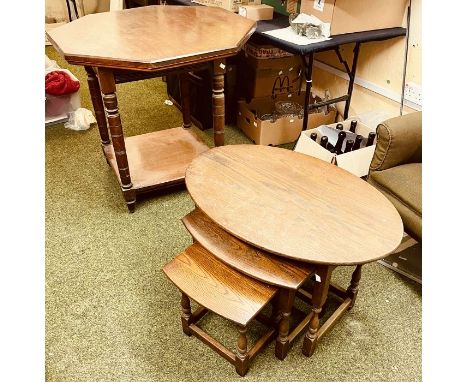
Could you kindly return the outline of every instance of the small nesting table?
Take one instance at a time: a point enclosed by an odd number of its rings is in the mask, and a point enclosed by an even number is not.
[[[235,271],[275,288],[279,297],[271,321],[276,326],[277,340],[275,350],[277,358],[284,359],[291,341],[307,328],[301,352],[308,357],[314,352],[318,341],[346,311],[353,307],[358,291],[362,265],[383,258],[401,243],[403,232],[402,221],[396,209],[381,193],[366,182],[348,172],[328,163],[300,153],[273,147],[249,145],[234,145],[211,149],[198,156],[187,169],[185,182],[188,190],[198,208],[182,220],[193,237],[196,246],[204,248],[206,257],[213,256]],[[289,321],[295,294],[300,291],[297,295],[311,304],[311,311],[296,328],[289,329]],[[331,283],[332,272],[338,266],[355,266],[350,286],[346,289]],[[342,303],[320,327],[319,316],[330,291],[342,299]],[[311,278],[314,286],[308,291],[299,289],[306,278]],[[181,289],[166,267],[165,271],[186,297],[193,291],[189,288]],[[213,312],[232,320],[219,304]],[[192,290],[203,289],[204,280],[200,278]],[[231,289],[241,282],[229,284]],[[245,336],[240,343],[244,349]]]
[[[191,129],[188,80],[186,76],[189,71],[203,69],[211,66],[214,74],[212,94],[214,138],[216,147],[224,144],[224,87],[225,59],[236,54],[255,29],[255,22],[219,8],[172,6],[149,6],[145,7],[88,15],[46,33],[50,41],[69,63],[84,66],[88,74],[88,82],[105,158],[116,174],[128,209],[134,211],[137,194],[182,183],[185,171],[192,159],[208,148]],[[183,118],[183,126],[171,129],[125,138],[116,95],[116,84],[157,77],[181,72],[181,91]],[[135,102],[147,102],[139,99]]]

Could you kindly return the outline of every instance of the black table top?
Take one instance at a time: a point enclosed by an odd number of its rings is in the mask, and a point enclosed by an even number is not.
[[[255,35],[264,42],[274,45],[291,53],[305,55],[311,53],[335,49],[338,46],[350,43],[361,43],[373,41],[380,41],[406,35],[406,29],[401,27],[375,30],[336,35],[332,36],[330,40],[304,45],[299,45],[288,42],[266,34],[262,33],[271,30],[285,28],[289,26],[288,16],[280,15],[276,15],[272,20],[258,21]]]
[[[330,40],[306,45],[297,45],[277,38],[263,33],[271,30],[285,28],[289,26],[289,17],[274,12],[274,18],[271,20],[257,21],[257,27],[254,34],[255,40],[261,43],[270,44],[296,55],[306,55],[312,53],[323,51],[332,50],[341,45],[352,43],[360,43],[385,40],[406,35],[406,28],[399,27],[343,34],[332,36]],[[168,0],[166,3],[176,5],[200,5],[187,0]]]

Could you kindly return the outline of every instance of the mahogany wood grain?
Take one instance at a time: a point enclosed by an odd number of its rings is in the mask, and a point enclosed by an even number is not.
[[[94,70],[92,67],[86,66],[85,69],[88,75],[87,81],[92,102],[98,127],[101,140],[101,144],[104,146],[110,144],[110,141],[106,117],[98,79]]]
[[[232,145],[211,149],[197,157],[188,168],[186,174],[187,189],[198,207],[216,223],[228,232],[242,240],[273,253],[301,261],[323,264],[349,265],[370,262],[384,257],[399,245],[403,234],[402,221],[394,206],[378,191],[366,182],[346,171],[326,162],[303,154],[280,148],[252,145]]]
[[[236,54],[254,31],[256,22],[219,8],[175,6],[149,6],[138,8],[87,15],[52,31],[48,35],[53,45],[70,64],[84,65],[88,73],[88,82],[106,159],[116,173],[129,210],[134,211],[137,193],[163,188],[182,183],[187,165],[194,157],[207,148],[198,138],[177,132],[173,135],[160,133],[124,139],[115,88],[116,83],[130,82],[178,72],[184,80],[185,72],[214,65],[213,96],[213,121],[215,146],[224,145],[224,88],[225,58]],[[181,86],[184,127],[188,130],[191,125],[188,82],[183,80]],[[104,106],[107,114],[107,123],[104,119]],[[166,141],[156,142],[159,138],[163,139],[169,137]],[[99,86],[102,91],[102,101],[100,95]],[[110,140],[106,127],[110,130]],[[98,83],[93,71],[97,73]]]
[[[159,6],[144,7],[86,15],[72,22],[47,32],[48,38],[57,50],[72,64],[151,71],[206,61],[231,56],[238,52],[254,31],[256,22],[223,9],[210,7]]]
[[[188,77],[188,73],[185,72],[179,75],[179,85],[180,93],[181,105],[183,120],[183,128],[187,129],[191,128],[192,124],[191,120],[190,103],[190,81]]]
[[[199,244],[193,244],[163,267],[163,271],[172,282],[184,293],[201,305],[221,316],[243,326],[247,325],[255,316],[270,300],[277,293],[277,288],[261,283],[242,274],[229,267],[212,255]]]
[[[276,256],[265,252],[242,241],[231,235],[216,224],[205,214],[199,209],[195,209],[183,218],[182,221],[187,229],[196,241],[220,260],[240,272],[260,281],[283,288],[296,289],[308,278],[313,271],[313,267],[309,264],[299,263]]]
[[[224,136],[225,114],[224,87],[224,77],[226,65],[226,60],[215,60],[213,63],[212,98],[213,121],[213,125],[215,146],[224,146]]]
[[[190,129],[186,129],[179,127],[125,138],[126,150],[130,172],[132,175],[133,188],[137,191],[146,191],[150,189],[157,189],[184,182],[184,177],[186,169],[193,159],[201,153],[207,150],[208,146]],[[118,168],[112,148],[111,146],[105,148],[106,156],[115,172],[118,174]]]
[[[128,162],[125,143],[117,100],[114,76],[112,71],[98,67],[98,73],[99,83],[102,93],[103,102],[107,117],[107,121],[111,136],[113,153],[114,153],[117,174],[120,182],[122,192],[128,208],[130,212],[134,211],[136,199],[136,194],[131,181],[131,177]],[[106,152],[109,145],[105,145],[103,150]],[[109,157],[107,162],[110,163]]]

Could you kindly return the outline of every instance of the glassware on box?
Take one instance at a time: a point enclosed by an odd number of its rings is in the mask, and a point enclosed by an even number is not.
[[[321,28],[317,26],[315,26],[311,24],[304,24],[305,34],[306,37],[310,39],[316,39],[322,37],[321,34]]]
[[[278,116],[276,112],[272,112],[274,113],[267,113],[260,116],[260,120],[265,121],[269,120],[272,123],[276,122],[276,121],[278,118]]]
[[[298,13],[291,13],[289,16],[289,24],[294,32],[298,34],[301,34],[299,29],[301,24],[291,22],[298,16]]]
[[[302,110],[302,106],[299,104],[295,102],[287,101],[279,101],[275,103],[275,110],[278,114],[283,115],[294,116],[298,116],[301,110]]]
[[[291,28],[296,34],[300,35],[305,36],[310,39],[316,39],[324,36],[322,34],[322,29],[319,25],[315,25],[311,23],[295,23],[293,22],[299,14],[297,13],[291,13],[289,16],[289,24]]]

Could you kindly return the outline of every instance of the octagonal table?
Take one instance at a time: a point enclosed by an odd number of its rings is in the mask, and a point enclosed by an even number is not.
[[[213,88],[212,93],[214,138],[216,147],[224,144],[224,89],[225,58],[236,54],[254,31],[255,22],[219,8],[174,6],[149,6],[145,7],[88,15],[46,33],[50,41],[69,63],[84,66],[88,74],[88,82],[105,158],[116,174],[129,211],[134,212],[137,193],[144,192],[183,183],[185,171],[192,159],[208,148],[191,129],[188,80],[186,75],[189,71],[202,69],[211,65],[213,72]],[[183,121],[183,126],[156,132],[124,138],[116,92],[116,84],[166,75],[175,72],[180,72]]]

